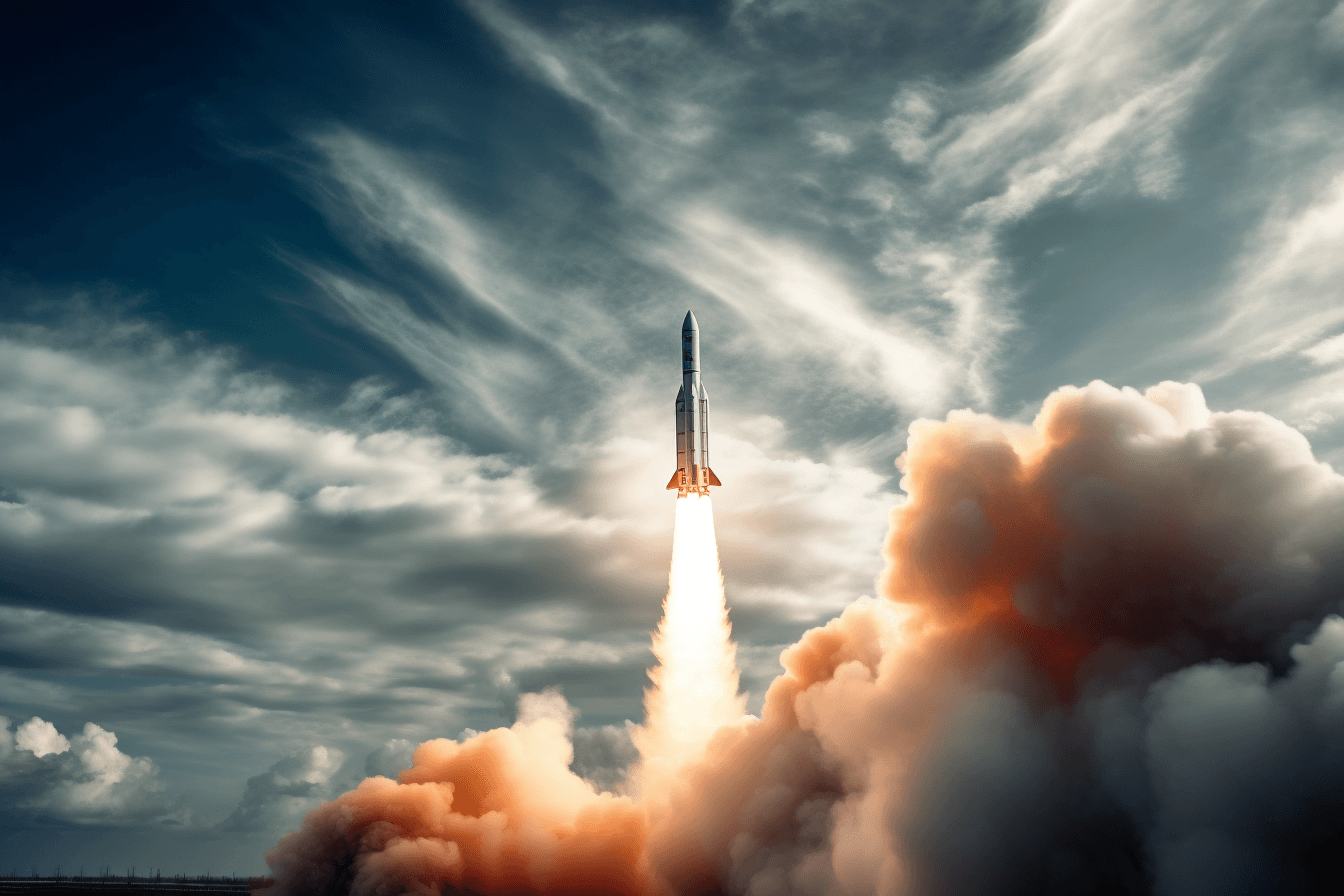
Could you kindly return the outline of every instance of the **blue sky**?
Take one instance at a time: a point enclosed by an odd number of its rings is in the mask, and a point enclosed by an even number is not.
[[[0,745],[0,869],[113,864],[181,871],[260,871],[262,852],[308,808],[371,771],[395,770],[413,742],[510,722],[517,694],[558,683],[581,713],[577,752],[596,774],[627,755],[670,557],[672,430],[680,320],[691,307],[701,323],[704,381],[713,399],[717,529],[745,682],[759,700],[782,647],[873,589],[909,423],[962,408],[1028,421],[1053,388],[1099,379],[1140,388],[1168,379],[1200,383],[1213,408],[1264,411],[1306,432],[1319,459],[1344,461],[1344,7],[1328,2],[835,2],[740,0],[720,3],[164,4],[5,4],[0,278],[0,713],[10,721]]]

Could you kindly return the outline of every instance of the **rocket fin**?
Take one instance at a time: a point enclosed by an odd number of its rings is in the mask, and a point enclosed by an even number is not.
[[[682,470],[678,469],[673,474],[666,487],[667,490],[672,490],[677,489],[680,487],[682,475]]]
[[[718,478],[710,468],[706,467],[705,471],[707,483],[708,486],[721,486],[722,484]]]

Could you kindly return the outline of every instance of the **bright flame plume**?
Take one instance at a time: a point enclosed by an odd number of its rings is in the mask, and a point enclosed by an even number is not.
[[[666,784],[683,764],[699,758],[716,730],[743,717],[746,697],[738,693],[739,679],[716,544],[711,498],[693,494],[677,499],[672,558],[663,618],[653,641],[653,651],[660,664],[649,672],[653,685],[645,693],[646,721],[634,738],[642,759],[630,778],[634,791],[645,798],[667,791]]]

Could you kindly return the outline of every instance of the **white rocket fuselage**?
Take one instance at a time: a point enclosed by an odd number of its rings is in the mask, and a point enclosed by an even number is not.
[[[679,496],[695,493],[708,495],[708,487],[721,484],[709,466],[708,453],[708,397],[701,381],[698,322],[689,310],[682,327],[682,384],[676,400],[677,470],[668,484],[667,489],[678,489]]]

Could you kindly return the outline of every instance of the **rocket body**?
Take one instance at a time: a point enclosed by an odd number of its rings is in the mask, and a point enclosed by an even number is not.
[[[708,487],[722,485],[709,466],[708,451],[709,444],[708,433],[709,416],[707,395],[701,380],[698,323],[689,310],[683,324],[681,336],[682,382],[675,404],[676,430],[677,468],[667,486],[668,490],[677,489],[679,497],[693,493],[708,495]]]

